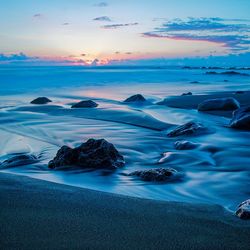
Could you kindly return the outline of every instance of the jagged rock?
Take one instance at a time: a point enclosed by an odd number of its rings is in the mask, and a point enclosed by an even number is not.
[[[38,161],[37,157],[33,155],[23,154],[18,154],[6,160],[1,163],[0,164],[0,168],[5,168],[18,166],[32,164],[32,163],[36,163]]]
[[[229,126],[232,128],[247,130],[250,130],[250,106],[248,106],[240,108],[233,112],[233,117],[231,121],[230,122]]]
[[[178,173],[175,169],[169,168],[156,168],[158,169],[143,170],[139,171],[135,171],[127,175],[130,176],[136,176],[140,178],[140,179],[144,181],[157,182],[164,182],[172,180],[176,178],[178,174]]]
[[[218,98],[216,99],[208,99],[204,101],[198,105],[198,110],[201,111],[222,110],[234,110],[239,108],[240,106],[239,102],[236,99],[232,98]]]
[[[166,135],[169,137],[175,137],[185,135],[203,134],[204,132],[204,134],[208,132],[208,131],[209,130],[200,123],[192,122],[188,122],[187,124],[181,125],[177,127]]]
[[[145,102],[146,100],[141,94],[137,94],[135,95],[134,95],[126,99],[124,102]]]
[[[195,143],[188,141],[176,141],[174,144],[175,149],[180,150],[187,150],[196,148],[198,145]]]
[[[84,100],[86,101],[81,101],[77,103],[72,105],[71,108],[93,108],[98,106],[99,105],[95,102],[91,100]]]
[[[247,200],[243,202],[239,205],[237,210],[236,213],[237,216],[242,219],[250,219],[250,199]]]
[[[78,166],[83,168],[104,169],[115,169],[124,166],[125,162],[123,157],[117,150],[114,145],[108,142],[104,139],[100,139],[96,140],[94,139],[90,139],[86,142],[81,144],[79,147],[73,148],[66,146],[61,147],[58,151],[54,159],[49,162],[48,167],[52,169],[65,166],[73,166],[71,165]]]
[[[30,102],[32,104],[46,104],[53,101],[51,101],[51,100],[46,97],[39,97],[35,99]]]
[[[192,95],[192,92],[186,92],[188,93],[183,93],[182,96]]]

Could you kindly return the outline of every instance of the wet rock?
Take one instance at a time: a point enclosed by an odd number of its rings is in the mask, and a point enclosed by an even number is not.
[[[247,130],[250,130],[250,106],[248,106],[240,108],[233,112],[233,117],[231,121],[230,122],[229,126],[232,128]]]
[[[30,102],[32,104],[46,104],[53,101],[51,101],[51,100],[46,97],[39,97],[35,99]]]
[[[83,168],[104,169],[115,169],[124,166],[125,162],[123,157],[117,150],[114,145],[108,142],[104,139],[100,139],[96,140],[94,139],[90,139],[86,142],[81,144],[79,147],[73,148],[66,146],[61,147],[58,151],[54,159],[49,162],[48,167],[54,169],[52,168],[57,168],[65,166],[73,166],[71,165],[78,166]]]
[[[141,94],[137,94],[135,95],[134,95],[126,99],[124,102],[145,102],[146,100]]]
[[[188,141],[176,141],[174,144],[175,149],[180,150],[187,150],[196,148],[198,145],[198,144]]]
[[[247,200],[243,202],[239,205],[237,210],[236,213],[237,216],[242,219],[250,219],[250,199]]]
[[[208,99],[204,101],[198,105],[198,110],[201,111],[222,110],[234,110],[239,108],[240,106],[239,102],[236,99],[232,98],[218,98],[216,99]]]
[[[32,163],[36,163],[38,161],[37,157],[33,155],[23,154],[18,154],[6,160],[1,163],[0,164],[0,168],[5,168],[18,166],[32,164]]]
[[[95,102],[91,100],[83,100],[85,101],[81,101],[77,103],[72,105],[71,108],[93,108],[98,106],[99,105]]]
[[[183,93],[182,96],[192,95],[192,92],[186,92],[188,93]]]
[[[169,168],[156,168],[158,169],[143,170],[139,171],[135,171],[127,175],[130,176],[136,176],[140,178],[140,179],[144,181],[155,182],[165,182],[170,181],[174,179],[176,179],[177,176],[179,176],[177,171],[175,169]]]
[[[193,135],[204,134],[208,132],[208,129],[200,123],[192,122],[188,122],[187,124],[181,125],[177,127],[166,135],[169,137],[175,137],[185,135]]]

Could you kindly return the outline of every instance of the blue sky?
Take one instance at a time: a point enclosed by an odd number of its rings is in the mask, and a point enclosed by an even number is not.
[[[203,0],[156,0],[152,1],[132,0],[112,0],[104,1],[82,0],[22,0],[0,0],[0,14],[1,18],[0,27],[0,63],[21,62],[40,63],[38,62],[54,63],[97,64],[116,63],[130,61],[142,62],[158,59],[192,58],[214,56],[226,56],[230,54],[248,54],[250,45],[250,0]]]

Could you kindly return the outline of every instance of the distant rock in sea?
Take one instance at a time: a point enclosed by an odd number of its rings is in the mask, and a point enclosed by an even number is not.
[[[91,100],[83,100],[85,101],[81,101],[77,103],[72,105],[71,108],[93,108],[98,106],[99,105],[95,102]]]
[[[208,71],[204,74],[213,75],[219,75],[217,74],[222,75],[227,75],[231,76],[235,75],[248,76],[249,76],[249,74],[237,72],[235,71],[230,71],[220,72],[212,71]]]
[[[136,176],[140,178],[140,179],[144,181],[155,182],[167,182],[172,180],[175,179],[180,176],[178,172],[174,169],[170,168],[156,168],[158,169],[143,170],[139,171],[135,171],[127,175],[130,176]]]
[[[71,148],[67,146],[62,146],[58,151],[54,159],[49,162],[48,167],[52,169],[67,166],[76,166],[84,168],[103,169],[115,169],[124,166],[125,162],[123,157],[117,150],[114,145],[108,142],[104,139],[99,139],[97,140],[93,139],[89,139],[87,142],[83,143],[78,147],[74,148]]]
[[[233,112],[233,116],[231,121],[230,122],[229,126],[232,128],[247,130],[250,130],[250,106],[246,106],[238,109]]]
[[[0,168],[5,168],[18,166],[27,165],[29,164],[36,163],[38,160],[36,156],[27,154],[18,154],[6,160],[1,163],[0,164]]]
[[[250,199],[247,200],[243,202],[239,205],[237,210],[236,213],[237,216],[242,219],[250,219]]]
[[[51,100],[46,97],[39,97],[35,99],[30,102],[32,104],[46,104],[53,101],[51,101]]]
[[[240,107],[240,103],[235,99],[230,97],[231,98],[222,98],[212,99],[208,99],[204,101],[198,105],[198,110],[201,111],[221,110],[234,110],[239,108]]]
[[[246,92],[242,91],[236,91],[235,94],[244,94]]]
[[[183,93],[182,96],[192,95],[192,92],[186,92],[188,93]]]
[[[193,84],[197,84],[201,82],[197,81],[192,81],[189,83]]]
[[[174,137],[186,135],[197,135],[204,134],[208,133],[208,129],[200,123],[193,122],[189,122],[183,125],[178,126],[173,130],[166,135],[169,137]]]
[[[198,145],[198,144],[188,141],[176,141],[174,144],[175,149],[180,150],[187,150],[196,148]]]
[[[146,100],[141,94],[137,94],[135,95],[134,95],[130,97],[125,100],[123,101],[127,103],[130,102],[145,102]]]

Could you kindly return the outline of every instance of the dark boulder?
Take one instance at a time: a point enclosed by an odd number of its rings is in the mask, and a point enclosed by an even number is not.
[[[135,171],[127,175],[130,176],[136,176],[140,178],[140,179],[144,181],[155,182],[165,182],[170,181],[174,179],[176,179],[176,177],[180,175],[178,173],[175,169],[169,168],[156,168],[158,169],[143,170],[139,171]]]
[[[188,93],[183,93],[182,96],[192,95],[192,92],[186,92]]]
[[[188,141],[176,141],[174,144],[175,149],[180,150],[187,150],[196,148],[198,145],[195,143]]]
[[[124,102],[145,102],[146,100],[141,94],[137,94],[135,95],[134,95],[126,99]]]
[[[81,101],[77,103],[72,105],[71,108],[93,108],[98,106],[99,105],[95,102],[91,100],[83,100],[85,101]]]
[[[239,108],[240,106],[239,102],[236,99],[232,98],[218,98],[216,99],[208,99],[204,101],[198,105],[198,110],[201,111],[222,110],[234,110]]]
[[[89,139],[88,141],[75,148],[71,148],[67,146],[64,146],[59,149],[54,159],[49,162],[48,167],[53,169],[65,166],[77,166],[82,168],[105,169],[115,169],[124,166],[125,162],[123,157],[117,150],[114,145],[108,142],[104,139],[99,139],[97,140],[93,139]]]
[[[18,154],[6,160],[1,163],[0,164],[0,168],[5,168],[18,166],[32,164],[32,163],[36,163],[38,160],[36,156],[27,154]]]
[[[233,112],[233,116],[231,121],[230,122],[229,126],[232,128],[247,130],[250,130],[250,106],[248,106],[240,108]]]
[[[250,199],[249,199],[245,201],[240,204],[237,209],[236,214],[239,218],[244,219],[250,219]]]
[[[192,122],[188,122],[187,124],[181,125],[177,127],[166,135],[169,137],[175,137],[185,135],[193,135],[206,134],[208,131],[208,129],[200,123]]]
[[[53,101],[51,101],[51,100],[46,97],[39,97],[35,99],[30,102],[32,104],[46,104]]]

